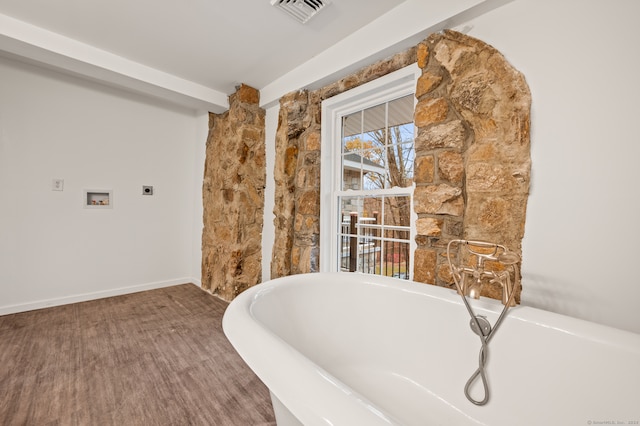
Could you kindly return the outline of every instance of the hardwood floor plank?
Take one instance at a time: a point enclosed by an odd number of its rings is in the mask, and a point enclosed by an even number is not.
[[[222,332],[221,321],[227,303],[210,295],[190,284],[11,315],[0,316],[0,424],[8,425],[276,425],[268,391],[233,349]]]

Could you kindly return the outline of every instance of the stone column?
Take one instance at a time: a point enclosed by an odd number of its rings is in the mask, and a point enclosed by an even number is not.
[[[271,266],[271,277],[275,278],[300,273],[319,271],[319,257],[320,171],[321,101],[392,72],[415,62],[415,47],[362,69],[340,80],[311,92],[305,91],[291,92],[280,99],[279,123],[276,138],[276,163],[274,172],[276,185],[274,214],[275,236]],[[336,232],[336,230],[325,230],[322,232]]]
[[[414,208],[418,216],[414,276],[417,281],[447,286],[453,285],[444,253],[448,241],[457,238],[497,242],[521,254],[521,250],[530,177],[530,146],[529,129],[531,96],[523,75],[515,70],[497,50],[481,41],[453,31],[446,31],[432,35],[418,46],[418,65],[423,70],[416,87],[417,106],[414,119],[417,130],[416,147],[416,186]],[[496,287],[484,286],[483,295],[500,299],[501,289]]]
[[[222,114],[210,114],[210,128],[207,142],[203,190],[204,226],[202,240],[202,287],[226,300],[231,300],[245,289],[261,282],[262,234],[264,211],[264,191],[266,179],[265,140],[265,111],[259,107],[259,91],[242,84],[230,98],[230,109]]]
[[[301,137],[309,123],[309,118],[307,117],[308,91],[291,92],[280,99],[280,106],[278,124],[276,135],[276,157],[274,171],[275,189],[274,218],[275,235],[271,265],[271,278],[287,276],[292,274],[292,259],[295,236],[297,186],[296,182],[300,160],[304,155],[300,153]]]

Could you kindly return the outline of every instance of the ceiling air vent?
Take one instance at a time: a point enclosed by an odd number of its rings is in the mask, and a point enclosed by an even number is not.
[[[271,0],[271,5],[276,7],[282,10],[301,23],[305,23],[331,2],[330,0]]]

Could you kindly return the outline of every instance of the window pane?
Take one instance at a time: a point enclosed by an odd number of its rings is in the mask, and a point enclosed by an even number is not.
[[[415,152],[415,146],[412,140],[411,142],[405,144],[397,145],[397,158],[402,158],[402,175],[404,179],[403,182],[404,183],[403,187],[411,186],[413,182],[414,174]]]
[[[341,189],[382,189],[394,187],[411,187],[413,176],[413,163],[415,159],[413,113],[413,95],[409,95],[343,117],[342,139],[343,177]]]
[[[411,188],[413,181],[413,165],[415,157],[413,115],[414,95],[408,95],[342,117],[341,157],[342,165],[342,176],[340,190],[376,191],[375,195],[344,196],[336,194],[339,208],[340,222],[338,245],[338,263],[341,270],[385,275],[408,279],[410,252],[410,210],[411,196],[385,194],[384,190],[394,187]]]
[[[403,97],[393,100],[388,103],[388,126],[391,128],[410,124],[413,128],[414,102],[414,95],[408,95]],[[411,138],[413,138],[413,133],[411,133]]]
[[[389,138],[389,144],[387,147],[387,157],[389,173],[388,178],[388,187],[406,187],[411,186],[413,175],[413,164],[415,157],[414,143],[413,106],[413,96],[406,96],[389,102],[389,126],[388,130]]]
[[[364,189],[383,189],[387,187],[387,178],[388,172],[385,148],[387,141],[387,124],[386,120],[387,112],[387,104],[385,103],[363,111],[363,127],[364,137],[367,142],[364,147],[363,156],[369,161],[368,165],[367,174],[363,174],[364,180]]]
[[[408,227],[410,224],[410,216],[411,212],[410,197],[406,196],[387,196],[384,201],[385,201],[384,225],[395,227]]]
[[[361,189],[362,185],[362,157],[355,153],[347,153],[342,158],[342,182],[341,189],[346,190],[350,189],[355,190]]]
[[[382,142],[384,145],[385,137],[385,131],[387,127],[386,114],[387,104],[384,103],[379,105],[363,110],[363,125],[362,129],[363,133],[369,135],[367,139],[371,141]]]
[[[360,111],[343,117],[342,122],[342,166],[343,174],[341,190],[347,190],[349,189],[358,190],[362,188],[362,154],[363,146],[362,123],[362,111]]]
[[[342,117],[342,153],[353,150],[353,140],[362,139],[362,111],[359,111],[346,116]]]
[[[361,134],[357,134],[347,137],[343,137],[343,154],[353,153],[356,154],[361,155],[361,151],[367,146],[364,140],[366,136]]]
[[[410,197],[406,196],[390,196],[385,198],[385,213],[383,219],[383,233],[384,243],[383,247],[384,259],[382,266],[382,274],[407,279],[409,275],[410,246],[409,242],[410,238],[410,216],[411,212]]]
[[[343,196],[339,198],[339,204],[340,212],[342,216],[343,220],[349,220],[344,217],[348,217],[350,213],[360,214],[362,202],[361,201],[361,197],[353,196]]]
[[[388,173],[386,168],[385,153],[384,149],[378,148],[364,150],[362,156],[362,165],[363,189],[369,190],[380,189],[384,189],[386,186],[386,181]]]
[[[356,261],[358,250],[357,246],[358,242],[358,227],[357,229],[358,218],[362,209],[362,197],[349,197],[339,197],[338,204],[340,209],[339,213],[340,217],[340,226],[338,242],[338,254],[339,270],[346,271],[357,271]]]

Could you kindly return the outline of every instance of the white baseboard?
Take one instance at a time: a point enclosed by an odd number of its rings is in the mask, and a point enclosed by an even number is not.
[[[0,315],[4,315],[22,312],[74,303],[139,292],[166,287],[188,283],[192,283],[201,288],[200,280],[192,277],[143,284],[106,290],[48,299],[6,306],[0,306]]]

